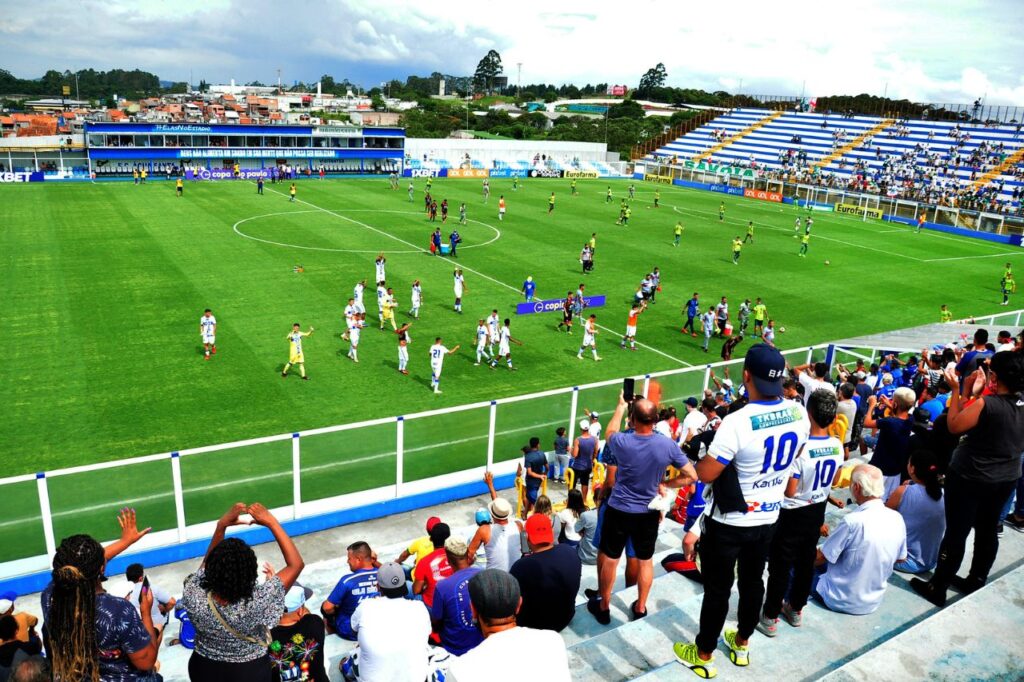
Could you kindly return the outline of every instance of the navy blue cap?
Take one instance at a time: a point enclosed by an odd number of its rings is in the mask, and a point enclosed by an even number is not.
[[[750,372],[755,386],[759,393],[767,397],[774,397],[782,395],[782,385],[785,377],[786,361],[778,349],[766,343],[759,343],[748,349],[745,358],[744,369]]]

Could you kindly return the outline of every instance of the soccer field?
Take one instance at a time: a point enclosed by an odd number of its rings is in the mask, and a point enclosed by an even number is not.
[[[247,182],[187,183],[181,199],[168,182],[1,186],[4,325],[12,358],[2,382],[5,407],[0,434],[6,476],[390,416],[716,361],[721,342],[702,354],[699,340],[680,334],[683,304],[697,290],[705,307],[727,294],[734,318],[741,300],[761,296],[784,333],[776,341],[784,348],[936,321],[943,302],[959,317],[999,312],[1002,265],[1022,252],[1013,247],[817,211],[808,258],[799,258],[792,221],[805,210],[748,199],[662,186],[660,209],[652,208],[654,186],[638,182],[629,227],[614,225],[628,182],[615,181],[613,203],[605,203],[606,180],[579,180],[579,196],[571,197],[568,180],[525,180],[514,193],[511,180],[492,179],[490,202],[483,204],[480,181],[434,179],[432,194],[452,207],[446,238],[465,200],[469,216],[457,262],[425,253],[432,227],[422,211],[424,179],[417,179],[414,201],[382,180],[305,180],[298,183],[298,202],[288,203],[285,185],[267,185],[263,197]],[[157,529],[175,526],[167,459],[118,470],[63,477],[49,481],[57,534],[110,527],[111,510],[128,498]],[[188,523],[213,519],[229,501],[256,491],[267,505],[291,503],[290,445],[285,441],[181,459]],[[303,496],[315,499],[395,482],[394,426],[303,438]],[[404,477],[411,480],[484,464],[488,411],[481,409],[406,425]],[[575,358],[581,336],[555,332],[559,314],[513,316],[522,281],[532,274],[541,299],[561,297],[580,282],[609,301],[598,313],[600,363]],[[425,304],[412,329],[410,377],[398,374],[395,336],[376,329],[373,259],[386,251],[388,279],[400,303],[399,324],[407,318],[411,282],[422,281]],[[499,416],[496,460],[512,459],[534,432],[548,444],[569,410],[568,394],[504,408]],[[512,318],[516,372],[472,365],[475,324],[493,308]],[[661,267],[663,292],[639,321],[637,353],[618,349],[629,304],[641,278],[655,266]],[[368,312],[358,366],[345,357],[342,309],[356,281],[366,278]],[[279,376],[289,350],[285,336],[296,321],[317,331],[304,345],[310,382]],[[441,396],[430,394],[427,350],[436,335],[463,348],[445,362]],[[197,323],[206,306],[217,316],[218,354],[204,362]],[[35,484],[4,487],[13,509],[35,510]],[[595,271],[582,277],[577,254],[592,232],[597,232]],[[744,246],[739,266],[732,266],[730,240],[744,234],[748,219],[755,221],[755,244]],[[610,410],[616,391],[605,388],[580,397],[580,407]],[[452,269],[466,273],[465,315],[453,313]],[[675,399],[700,389],[689,378],[667,391]],[[673,225],[681,218],[686,228],[680,248],[671,247]],[[42,539],[27,511],[18,533]],[[499,194],[509,203],[505,221],[496,218]],[[548,216],[547,197],[556,192],[556,210]],[[725,221],[718,221],[718,202],[726,203]]]

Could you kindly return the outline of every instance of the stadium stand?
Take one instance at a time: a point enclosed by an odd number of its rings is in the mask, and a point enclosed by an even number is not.
[[[708,161],[753,168],[766,175],[812,184],[873,191],[915,200],[987,210],[1020,211],[1024,182],[1024,139],[1019,125],[981,125],[921,120],[909,121],[866,116],[842,116],[795,112],[782,113],[756,109],[734,109],[652,152],[647,159],[663,161],[679,160]]]

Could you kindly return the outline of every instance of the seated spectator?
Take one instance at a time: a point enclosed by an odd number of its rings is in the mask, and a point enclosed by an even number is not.
[[[178,603],[175,608],[174,613],[180,624],[178,637],[169,641],[169,646],[180,645],[189,650],[194,650],[195,646],[195,629],[192,625],[184,608]]]
[[[578,547],[581,537],[575,526],[586,509],[582,493],[578,490],[568,490],[565,509],[558,513],[553,524],[555,539],[558,544],[566,544],[573,547]]]
[[[139,563],[133,563],[127,567],[125,575],[128,581],[133,585],[132,590],[126,597],[136,608],[140,608],[142,590],[147,587],[152,593],[153,598],[152,613],[152,621],[158,633],[157,646],[161,643],[164,629],[169,620],[170,614],[176,602],[175,598],[163,588],[152,583],[145,574],[143,565]]]
[[[896,563],[907,557],[907,535],[903,517],[885,506],[880,498],[884,491],[884,480],[881,470],[871,465],[859,465],[854,470],[851,481],[851,493],[858,506],[845,516],[817,552],[816,565],[826,567],[814,589],[814,594],[831,610],[854,615],[864,615],[872,613],[881,605],[886,585]]]
[[[331,593],[321,606],[321,612],[326,622],[332,623],[334,631],[342,638],[351,641],[356,641],[356,636],[350,625],[350,619],[361,601],[378,596],[377,581],[377,571],[380,565],[375,554],[366,542],[361,541],[349,545],[347,549],[347,562],[351,572],[340,579]]]
[[[42,649],[41,641],[36,637],[27,643],[20,641],[18,637],[20,626],[17,620],[11,615],[3,615],[0,619],[0,682],[6,682],[14,670],[18,668],[23,661],[41,653]]]
[[[312,596],[313,590],[295,582],[285,595],[284,612],[277,626],[270,629],[270,657],[274,682],[288,682],[294,680],[310,680],[314,682],[328,682],[324,659],[325,625],[323,619],[307,610],[306,603]]]
[[[44,590],[41,596],[45,643],[54,679],[69,680],[117,679],[127,682],[159,682],[163,677],[152,671],[157,661],[156,632],[151,619],[152,594],[147,590],[143,592],[141,613],[125,600],[107,593],[102,587],[107,562],[141,539],[149,530],[138,531],[134,509],[123,509],[117,517],[123,531],[118,541],[105,547],[88,535],[74,535],[62,540],[53,559],[52,581]]]
[[[431,529],[429,537],[435,549],[417,564],[414,574],[413,595],[422,595],[423,602],[428,610],[432,607],[435,587],[439,581],[451,575],[454,571],[448,562],[445,548],[445,542],[451,535],[449,525],[442,523],[437,523]]]
[[[937,562],[940,544],[946,527],[943,494],[936,456],[928,450],[915,450],[911,455],[908,464],[909,481],[896,489],[886,502],[886,506],[899,512],[904,520],[907,532],[907,559],[896,563],[895,570],[909,573],[921,573],[932,570]]]
[[[602,491],[600,487],[594,489],[594,499],[597,506],[582,513],[575,525],[575,531],[581,537],[577,548],[579,557],[582,563],[588,565],[596,565],[597,561],[599,536],[599,524],[600,516],[599,509],[602,497]]]
[[[304,563],[294,544],[275,517],[261,504],[237,503],[220,518],[200,569],[186,578],[181,602],[196,630],[196,646],[189,660],[189,678],[194,682],[271,681],[271,668],[268,652],[270,641],[269,628],[277,625],[284,610],[284,597],[303,569]],[[240,538],[223,538],[228,527],[247,524],[238,517],[247,512],[252,518],[252,523],[267,528],[275,538],[286,563],[284,568],[264,583],[257,584],[258,573],[256,556],[250,546]],[[151,606],[143,603],[143,619]]]
[[[888,497],[901,483],[906,474],[906,466],[912,427],[909,411],[913,406],[916,400],[912,390],[903,386],[894,392],[892,401],[883,400],[883,404],[890,404],[893,416],[885,417],[876,417],[876,401],[874,395],[869,399],[867,412],[865,416],[864,427],[870,429],[878,428],[878,436],[864,436],[865,443],[875,449],[870,461],[885,475],[884,490],[881,498],[884,502]]]
[[[517,626],[516,617],[522,602],[518,581],[505,571],[487,569],[474,576],[468,583],[472,610],[485,640],[469,652],[452,660],[448,672],[448,679],[457,682],[520,682],[540,676],[546,682],[567,682],[571,681],[565,644],[558,633]]]
[[[519,559],[511,568],[509,572],[519,583],[522,605],[517,616],[517,624],[523,627],[561,631],[570,623],[575,613],[575,598],[580,586],[582,565],[576,549],[567,545],[555,545],[551,523],[547,515],[535,514],[526,521],[525,530],[531,553]]]
[[[39,620],[33,615],[26,612],[19,612],[15,611],[15,603],[17,599],[17,594],[11,590],[0,594],[0,617],[9,615],[14,617],[19,626],[17,637],[18,641],[28,643],[32,638],[37,636],[35,630]]]
[[[493,522],[479,525],[469,545],[469,561],[474,564],[477,551],[483,546],[487,568],[494,568],[507,571],[522,554],[520,535],[522,528],[521,522],[512,518],[512,505],[504,499],[498,497],[493,485],[493,475],[488,471],[483,478],[490,491],[492,499],[488,507]]]
[[[452,655],[462,655],[483,641],[483,637],[474,620],[471,608],[468,585],[471,578],[482,570],[470,565],[468,558],[468,547],[462,539],[455,537],[449,537],[444,544],[448,562],[454,572],[448,577],[438,582],[435,590],[431,616],[435,632],[439,633],[440,643]]]
[[[402,552],[396,560],[396,563],[403,564],[411,557],[415,557],[413,568],[426,556],[434,551],[435,549],[430,539],[429,534],[432,528],[442,520],[435,516],[429,518],[426,522],[426,531],[428,535],[417,538]]]
[[[13,671],[9,679],[12,682],[52,682],[51,668],[49,660],[38,655],[29,658],[21,662]]]
[[[381,565],[377,571],[379,593],[361,602],[351,616],[351,628],[357,636],[358,646],[341,661],[341,670],[345,679],[351,682],[422,682],[429,678],[431,654],[427,643],[431,630],[429,613],[422,603],[408,599],[405,572],[399,564],[389,562]]]

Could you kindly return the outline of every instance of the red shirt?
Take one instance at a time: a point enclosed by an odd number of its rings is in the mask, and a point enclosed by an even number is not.
[[[429,554],[419,561],[414,571],[414,580],[426,582],[426,588],[423,594],[423,602],[428,607],[432,606],[435,589],[437,582],[452,575],[454,571],[448,562],[445,550],[443,546]]]

